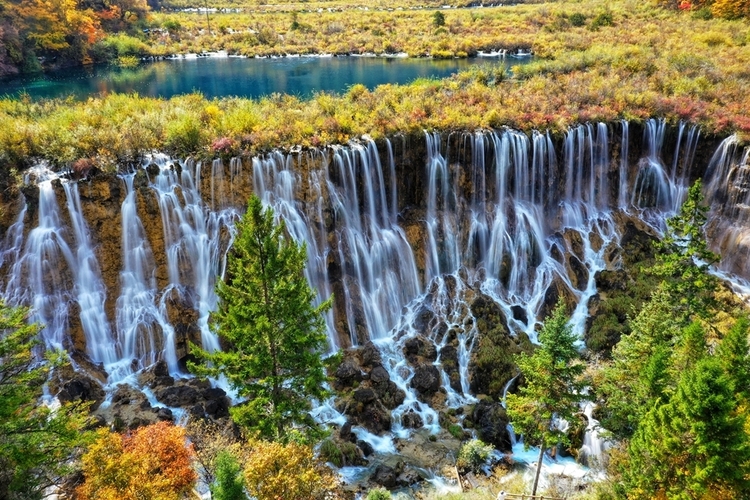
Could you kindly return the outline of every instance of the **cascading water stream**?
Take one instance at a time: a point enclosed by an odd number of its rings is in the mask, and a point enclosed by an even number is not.
[[[39,172],[38,193],[38,224],[28,234],[22,252],[12,252],[19,257],[11,268],[10,277],[5,290],[5,300],[10,305],[30,305],[32,312],[30,320],[38,323],[43,326],[41,335],[47,349],[64,349],[67,344],[66,333],[68,329],[68,305],[71,299],[70,274],[75,265],[75,258],[66,240],[66,229],[61,223],[59,207],[52,184],[53,175],[43,165]],[[14,237],[14,244],[20,244],[18,240]]]
[[[216,279],[223,275],[226,259],[226,252],[232,241],[234,221],[238,218],[238,210],[228,206],[222,163],[219,158],[212,163],[211,203],[216,209],[210,210],[205,207],[199,188],[201,165],[189,159],[180,165],[180,175],[173,169],[171,159],[163,155],[152,155],[148,161],[159,166],[159,172],[151,185],[156,194],[161,213],[169,280],[169,284],[161,295],[160,308],[162,316],[173,322],[176,318],[167,318],[165,301],[170,297],[170,293],[185,294],[195,294],[191,301],[198,313],[198,323],[203,348],[211,352],[220,349],[218,338],[208,325],[210,312],[216,309],[218,299],[215,292]],[[225,229],[231,237],[227,245],[223,244],[221,234]],[[169,365],[177,373],[176,366]]]
[[[154,258],[137,210],[134,182],[135,172],[121,176],[127,193],[121,207],[122,227],[122,269],[120,273],[120,293],[116,305],[116,324],[119,364],[108,367],[111,381],[118,381],[138,370],[151,365],[158,359],[164,349],[169,350],[164,356],[171,370],[177,370],[177,361],[174,355],[174,342],[167,342],[173,339],[173,329],[165,320],[155,304],[157,289]],[[166,332],[161,328],[162,324],[167,326]]]
[[[549,134],[502,130],[464,135],[463,153],[449,151],[450,137],[426,133],[423,178],[424,191],[409,207],[399,207],[399,179],[392,144],[386,140],[380,154],[373,140],[317,151],[289,154],[278,152],[252,159],[252,169],[233,158],[227,167],[217,159],[210,166],[187,160],[182,163],[157,154],[150,157],[137,187],[134,173],[122,175],[122,264],[119,273],[115,318],[108,321],[103,306],[106,296],[96,258],[96,237],[86,226],[75,184],[65,184],[68,211],[61,214],[50,180],[39,181],[38,223],[23,240],[25,211],[7,231],[0,256],[0,268],[11,269],[4,296],[9,303],[33,305],[37,320],[46,325],[44,338],[49,347],[65,346],[70,302],[76,302],[82,310],[82,325],[91,359],[103,362],[114,383],[163,358],[174,376],[180,374],[176,334],[166,304],[175,298],[184,299],[196,310],[203,348],[218,349],[218,341],[208,327],[209,314],[216,307],[215,282],[222,275],[236,220],[245,201],[235,191],[245,177],[252,177],[253,189],[286,225],[289,235],[307,245],[307,280],[318,293],[317,304],[334,295],[338,308],[326,315],[330,351],[372,341],[381,349],[382,363],[393,383],[405,394],[404,402],[392,412],[394,434],[409,435],[401,417],[415,412],[429,431],[438,431],[438,414],[413,387],[416,365],[405,356],[406,343],[418,338],[434,343],[436,356],[425,362],[438,370],[446,407],[459,407],[474,400],[471,389],[471,354],[480,335],[480,318],[473,306],[478,297],[496,302],[511,336],[525,335],[535,341],[537,325],[553,292],[575,305],[572,322],[576,332],[583,333],[588,300],[595,292],[595,273],[614,264],[604,257],[617,239],[623,210],[641,215],[657,229],[683,199],[699,135],[697,128],[683,125],[675,129],[677,147],[664,163],[665,122],[653,120],[644,123],[644,158],[636,165],[628,161],[629,124],[586,124],[568,130],[559,155]],[[732,242],[744,238],[739,228],[750,224],[750,199],[745,199],[748,157],[729,139],[713,160],[707,190],[715,206],[733,200],[727,213],[738,229]],[[149,241],[141,217],[146,195],[156,202],[165,255],[153,255],[160,245]],[[616,129],[622,134],[619,157],[613,153]],[[343,417],[331,411],[327,418],[341,423]],[[156,261],[165,265],[157,281]]]
[[[98,261],[91,243],[89,229],[83,214],[79,192],[77,183],[64,182],[63,186],[65,191],[70,222],[74,233],[77,249],[74,256],[75,260],[74,279],[74,294],[80,310],[80,321],[85,336],[87,352],[93,361],[104,363],[105,367],[111,365],[117,361],[117,355],[114,342],[104,307],[106,292],[102,279]]]

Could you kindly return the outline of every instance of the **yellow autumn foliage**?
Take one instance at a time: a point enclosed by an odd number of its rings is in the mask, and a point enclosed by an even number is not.
[[[334,493],[337,482],[331,471],[316,460],[310,447],[295,443],[284,444],[273,442],[251,440],[247,446],[251,450],[245,462],[244,472],[245,486],[250,496],[260,500],[306,500],[330,497]]]

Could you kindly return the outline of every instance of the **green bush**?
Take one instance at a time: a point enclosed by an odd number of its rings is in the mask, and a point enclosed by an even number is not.
[[[432,17],[434,27],[440,27],[445,25],[445,17],[443,13],[439,11],[435,11]]]
[[[142,41],[135,37],[120,33],[120,34],[109,36],[102,41],[101,44],[107,51],[119,57],[128,56],[144,56],[150,54],[150,48]]]
[[[390,500],[392,497],[391,493],[386,489],[382,487],[378,487],[380,488],[374,489],[369,491],[366,497],[366,500]]]
[[[331,463],[337,467],[342,467],[344,464],[344,453],[332,439],[325,439],[320,446],[320,457],[327,462]]]
[[[596,30],[602,27],[606,27],[613,26],[613,17],[611,12],[605,11],[598,14],[591,22],[590,29]]]
[[[482,465],[486,464],[491,455],[493,448],[478,439],[473,439],[461,447],[456,464],[459,469],[464,470],[470,470],[475,472],[479,471]]]
[[[583,26],[585,24],[586,18],[584,14],[580,13],[573,13],[569,18],[569,20],[572,26],[579,27]]]
[[[211,488],[212,498],[215,500],[245,500],[247,497],[244,492],[243,479],[240,465],[235,457],[229,452],[225,450],[217,454],[216,465],[216,481]]]
[[[187,115],[170,122],[166,128],[166,145],[169,151],[182,155],[187,155],[198,151],[203,142],[201,122],[193,116]]]
[[[448,428],[449,433],[455,438],[461,440],[459,439],[463,439],[464,435],[464,431],[461,425],[455,424],[451,424]]]

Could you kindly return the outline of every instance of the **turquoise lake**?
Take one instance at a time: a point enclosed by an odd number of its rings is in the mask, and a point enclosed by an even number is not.
[[[255,98],[275,93],[282,93],[308,97],[319,91],[343,93],[352,85],[360,83],[371,89],[382,84],[393,83],[404,84],[419,78],[443,78],[476,64],[498,64],[508,66],[525,63],[529,58],[498,58],[492,57],[444,60],[372,57],[291,57],[252,59],[221,56],[195,57],[172,59],[142,64],[135,69],[125,69],[108,66],[68,69],[42,75],[0,81],[0,95],[18,96],[22,91],[34,98],[72,97],[78,99],[110,93],[137,93],[144,96],[169,98],[173,96],[198,91],[208,98],[230,96]]]

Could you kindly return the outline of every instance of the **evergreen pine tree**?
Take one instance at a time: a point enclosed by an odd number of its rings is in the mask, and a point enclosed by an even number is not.
[[[225,377],[246,402],[231,409],[233,421],[267,439],[287,441],[290,428],[305,426],[308,433],[317,430],[309,418],[310,398],[323,398],[326,393],[323,355],[327,339],[322,315],[331,305],[330,299],[317,307],[313,306],[315,294],[308,284],[304,275],[306,252],[304,245],[299,245],[286,235],[284,223],[275,224],[272,209],[264,210],[260,199],[254,195],[249,202],[248,211],[238,223],[235,243],[229,256],[226,280],[218,283],[219,308],[212,316],[213,328],[229,347],[226,351],[209,353],[195,346],[191,350],[202,363],[189,363],[190,369],[202,376]]]
[[[568,442],[567,435],[553,424],[555,419],[563,419],[572,422],[579,409],[582,386],[580,376],[584,369],[584,365],[578,361],[578,352],[575,346],[576,337],[572,330],[565,312],[565,305],[560,301],[551,316],[546,319],[539,335],[540,346],[531,355],[523,354],[518,357],[517,364],[525,380],[518,394],[509,394],[507,398],[508,414],[515,430],[523,435],[525,445],[540,445],[540,455],[532,495],[536,493],[542,457],[546,447]]]
[[[698,361],[694,367],[684,372],[676,391],[667,403],[653,407],[642,421],[631,441],[628,452],[630,462],[623,472],[629,498],[651,498],[663,496],[672,499],[715,498],[746,498],[750,490],[747,466],[750,456],[750,443],[744,429],[746,416],[738,411],[734,383],[722,367],[719,358],[709,356]]]

